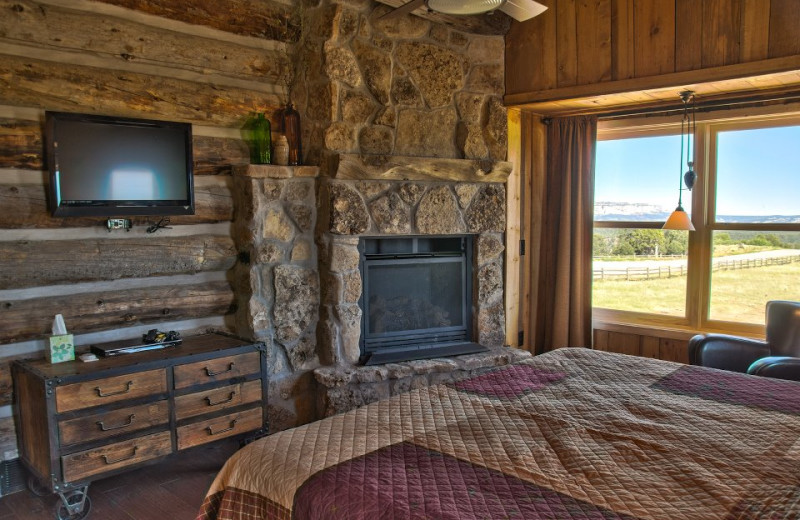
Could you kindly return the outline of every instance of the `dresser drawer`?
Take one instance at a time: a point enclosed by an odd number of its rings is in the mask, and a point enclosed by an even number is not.
[[[224,438],[259,429],[262,425],[262,408],[254,408],[248,410],[184,426],[178,428],[177,433],[178,449],[180,450]]]
[[[175,388],[179,389],[210,382],[222,381],[233,378],[253,374],[260,372],[260,352],[250,352],[233,356],[229,356],[176,366],[174,370],[174,380]]]
[[[235,407],[243,404],[261,401],[261,380],[256,380],[194,393],[176,397],[176,415],[178,420],[203,414],[209,412]]]
[[[108,438],[116,435],[140,430],[157,425],[169,423],[169,412],[168,401],[162,400],[156,402],[95,414],[88,416],[59,422],[60,442],[62,446],[66,446],[78,443]]]
[[[166,373],[164,369],[154,370],[117,376],[60,386],[56,388],[56,408],[58,413],[117,402],[124,400],[167,392]]]
[[[80,452],[62,457],[62,466],[65,482],[77,482],[90,476],[164,456],[169,454],[172,450],[170,432],[166,431],[122,442],[115,443],[93,449]]]

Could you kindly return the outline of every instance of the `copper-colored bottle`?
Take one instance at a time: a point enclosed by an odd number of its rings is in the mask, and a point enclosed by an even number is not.
[[[300,114],[294,108],[293,104],[289,103],[283,113],[283,129],[287,139],[289,147],[288,165],[298,165],[302,164],[301,134],[300,121]]]

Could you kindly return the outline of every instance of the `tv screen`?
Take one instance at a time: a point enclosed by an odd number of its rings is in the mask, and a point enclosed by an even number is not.
[[[182,123],[46,111],[47,162],[50,174],[49,196],[53,215],[61,217],[76,216],[102,216],[177,215],[194,213],[191,124]]]

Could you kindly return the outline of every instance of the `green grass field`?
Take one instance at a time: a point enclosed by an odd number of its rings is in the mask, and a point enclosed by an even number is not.
[[[800,263],[712,273],[712,298],[710,319],[718,320],[764,324],[764,302],[774,299],[800,300]],[[634,281],[616,280],[595,281],[593,285],[593,306],[604,308],[677,316],[684,316],[686,288],[686,276],[653,280]]]

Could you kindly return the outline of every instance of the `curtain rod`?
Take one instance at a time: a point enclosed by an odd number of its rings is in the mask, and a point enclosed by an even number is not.
[[[708,112],[718,109],[738,107],[745,105],[755,105],[761,103],[781,103],[785,104],[789,102],[800,100],[800,93],[796,93],[772,98],[763,98],[755,96],[728,101],[720,101],[696,102],[694,109],[697,112]],[[633,109],[616,111],[598,115],[599,120],[617,119],[640,116],[667,115],[683,112],[683,104],[674,108],[660,107],[662,108],[655,107],[648,109]]]

